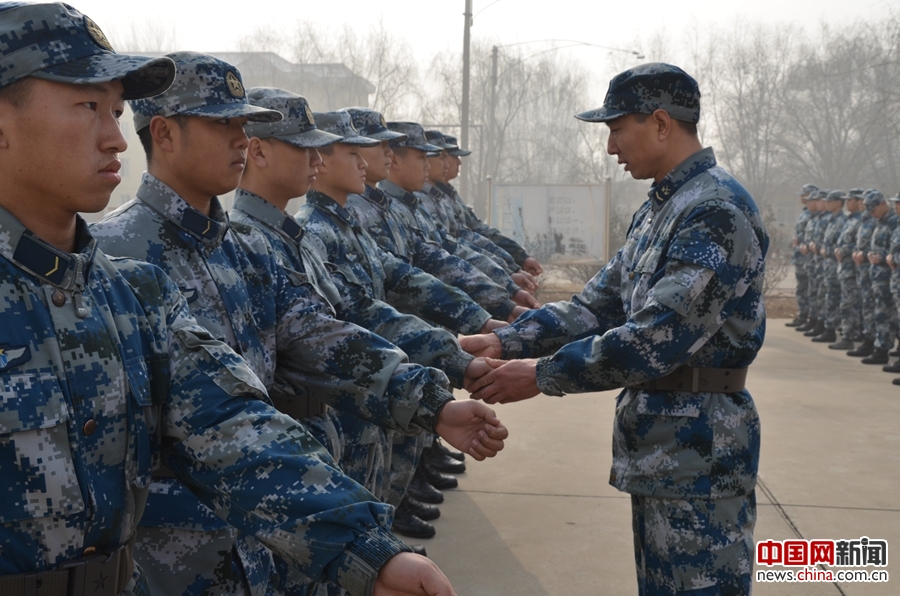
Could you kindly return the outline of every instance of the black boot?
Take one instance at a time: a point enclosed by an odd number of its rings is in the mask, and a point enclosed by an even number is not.
[[[828,343],[835,342],[837,339],[836,333],[834,329],[827,329],[827,327],[823,333],[812,338],[812,342],[823,343]]]
[[[805,323],[794,328],[795,331],[802,332],[806,332],[816,327],[818,320],[813,317],[809,317]]]
[[[880,348],[875,348],[872,354],[862,360],[862,364],[876,365],[887,364],[889,360],[888,354],[888,350]]]
[[[865,338],[860,346],[853,350],[847,352],[847,355],[853,357],[862,357],[869,356],[873,353],[874,349],[874,344],[873,339]]]
[[[891,373],[900,373],[900,358],[892,364],[889,364],[882,367],[883,371]]]
[[[439,490],[451,489],[458,487],[458,481],[454,476],[442,473],[437,470],[426,461],[421,461],[416,471],[422,470],[424,479],[431,485]]]
[[[809,337],[815,337],[825,332],[825,326],[823,321],[817,321],[816,326],[809,330],[804,333],[804,336]]]
[[[892,380],[892,384],[896,385],[900,385],[900,377],[899,377]]]
[[[419,555],[427,557],[427,552],[424,546],[422,545],[409,545],[415,554],[419,554]]]
[[[900,357],[900,345],[899,343],[897,349],[893,350],[889,352],[889,356],[894,357]]]
[[[855,343],[845,337],[839,341],[828,345],[828,348],[834,350],[853,350]]]
[[[438,504],[442,503],[444,500],[443,494],[437,489],[427,482],[419,468],[418,467],[406,493],[412,496],[418,501],[425,503]]]
[[[396,509],[392,528],[394,532],[408,537],[419,538],[432,538],[436,533],[434,526],[416,516],[414,512],[408,503],[406,497]]]
[[[404,501],[409,506],[411,510],[416,516],[425,521],[430,521],[440,517],[441,513],[437,506],[423,503],[417,500],[408,494],[404,497]]]
[[[440,440],[436,438],[433,442],[431,448],[438,452],[448,456],[456,460],[461,462],[465,460],[465,454],[457,451],[454,451],[446,447]]]
[[[791,327],[797,327],[802,325],[806,322],[806,318],[798,316],[791,321],[785,323],[786,326]]]
[[[427,462],[436,470],[440,472],[455,474],[464,473],[466,470],[466,464],[437,451],[433,448],[427,448],[423,451],[422,460]]]

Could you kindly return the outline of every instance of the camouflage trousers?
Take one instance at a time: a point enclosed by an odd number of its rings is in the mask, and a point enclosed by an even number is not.
[[[389,464],[389,483],[385,501],[391,505],[398,506],[405,495],[420,460],[422,452],[427,444],[430,444],[432,435],[424,432],[412,437],[398,432],[390,432],[388,436],[392,443],[391,458]]]
[[[807,292],[809,304],[809,316],[814,318],[821,319],[823,314],[819,298],[819,292],[821,284],[821,277],[819,264],[817,257],[810,257],[807,263],[808,283]],[[824,291],[822,296],[824,299]]]
[[[635,555],[639,596],[745,596],[751,593],[751,578],[754,552],[753,531],[756,519],[755,492],[748,495],[716,500],[685,500],[663,499],[632,495],[632,507]]]
[[[887,265],[876,265],[871,267],[870,274],[875,304],[874,314],[875,330],[875,347],[879,349],[889,349],[893,346],[897,333],[897,312],[891,290],[891,271]]]
[[[805,319],[809,317],[810,311],[810,305],[808,293],[809,291],[809,277],[807,269],[807,258],[800,254],[794,259],[796,283],[796,288],[795,292],[798,306],[798,318]]]
[[[828,281],[825,276],[826,274],[825,270],[827,261],[821,257],[816,257],[817,261],[815,270],[816,288],[816,297],[814,303],[814,308],[817,317],[824,323],[828,316],[827,305]]]
[[[860,341],[863,337],[862,312],[861,303],[862,299],[858,281],[857,272],[853,262],[844,261],[839,265],[838,274],[841,286],[841,297],[840,306],[842,326],[841,331],[842,337],[854,341]]]
[[[857,267],[857,279],[861,297],[863,329],[863,334],[865,338],[870,339],[874,341],[876,333],[875,324],[875,300],[870,273],[871,265],[865,262]]]
[[[838,274],[838,262],[834,259],[827,258],[823,260],[822,269],[822,284],[825,293],[823,311],[826,329],[837,330],[841,324],[841,283]]]

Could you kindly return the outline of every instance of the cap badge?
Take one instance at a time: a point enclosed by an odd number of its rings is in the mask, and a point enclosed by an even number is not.
[[[387,125],[385,117],[382,115],[380,119],[380,123],[382,127],[387,128]]]
[[[315,122],[313,114],[308,104],[304,105],[306,117],[309,122],[311,125],[315,125]]]
[[[102,48],[111,52],[115,52],[108,39],[101,29],[93,20],[86,16],[84,18],[84,24],[87,31],[96,44]]]
[[[238,76],[232,71],[228,71],[226,74],[225,79],[229,92],[236,98],[243,98],[245,95],[245,90]]]

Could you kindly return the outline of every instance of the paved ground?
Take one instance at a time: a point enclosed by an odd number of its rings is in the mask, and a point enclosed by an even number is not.
[[[512,435],[507,449],[495,460],[478,464],[469,460],[469,472],[460,476],[460,489],[446,492],[442,518],[436,521],[438,536],[425,542],[430,555],[451,578],[460,596],[512,596],[635,595],[629,498],[607,485],[614,392],[556,398],[541,396],[529,401],[498,408]],[[770,320],[766,343],[751,371],[747,384],[755,397],[762,421],[762,451],[756,539],[857,539],[863,536],[886,539],[895,561],[900,555],[900,389],[890,384],[890,375],[805,338],[784,325],[784,320]],[[900,594],[900,564],[889,565],[892,581],[886,584],[756,584],[756,596],[895,596]]]

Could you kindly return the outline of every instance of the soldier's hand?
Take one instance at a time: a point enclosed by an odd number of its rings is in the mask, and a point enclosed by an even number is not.
[[[522,306],[516,306],[511,312],[507,320],[510,323],[514,322],[518,317],[528,311],[529,309]]]
[[[520,289],[513,295],[512,300],[518,305],[527,309],[540,308],[541,304],[529,292]]]
[[[881,259],[880,255],[873,254],[869,254],[868,257],[870,264],[876,265],[881,263]]]
[[[533,276],[523,270],[521,270],[511,274],[511,277],[516,284],[521,288],[526,291],[533,294],[539,286]]]
[[[435,432],[455,448],[481,462],[488,457],[494,457],[504,446],[504,441],[508,436],[508,430],[501,424],[494,411],[482,403],[474,400],[463,400],[448,402],[441,410],[434,428]]]
[[[523,261],[522,267],[525,271],[536,277],[542,274],[543,270],[541,265],[536,259],[532,257],[528,257]]]
[[[801,244],[799,247],[801,254],[806,255],[808,254],[808,249],[806,245],[805,244]]]
[[[536,372],[537,359],[526,359],[506,361],[488,360],[491,365],[499,365],[496,369],[471,384],[472,398],[492,404],[504,404],[524,400],[538,395],[540,391],[537,385]]]
[[[810,242],[808,245],[809,249],[814,252],[816,252],[817,248],[816,247],[816,243],[814,242]]]
[[[481,334],[488,334],[494,329],[501,327],[507,326],[509,324],[506,322],[494,319],[489,319],[482,327],[479,332]]]
[[[388,560],[378,573],[372,596],[457,596],[448,579],[441,571],[434,562],[423,556],[403,551]]]
[[[834,256],[839,264],[842,260],[842,254],[840,250],[841,249],[835,248],[834,251]]]
[[[892,254],[888,254],[886,258],[886,261],[890,268],[893,270],[897,268],[897,264],[896,264]]]
[[[502,348],[500,340],[496,334],[490,333],[481,335],[462,336],[459,340],[460,346],[467,352],[477,357],[481,357],[498,358],[502,357]]]
[[[863,262],[863,256],[861,251],[857,251],[853,253],[852,258],[853,262],[858,266],[862,264]]]

